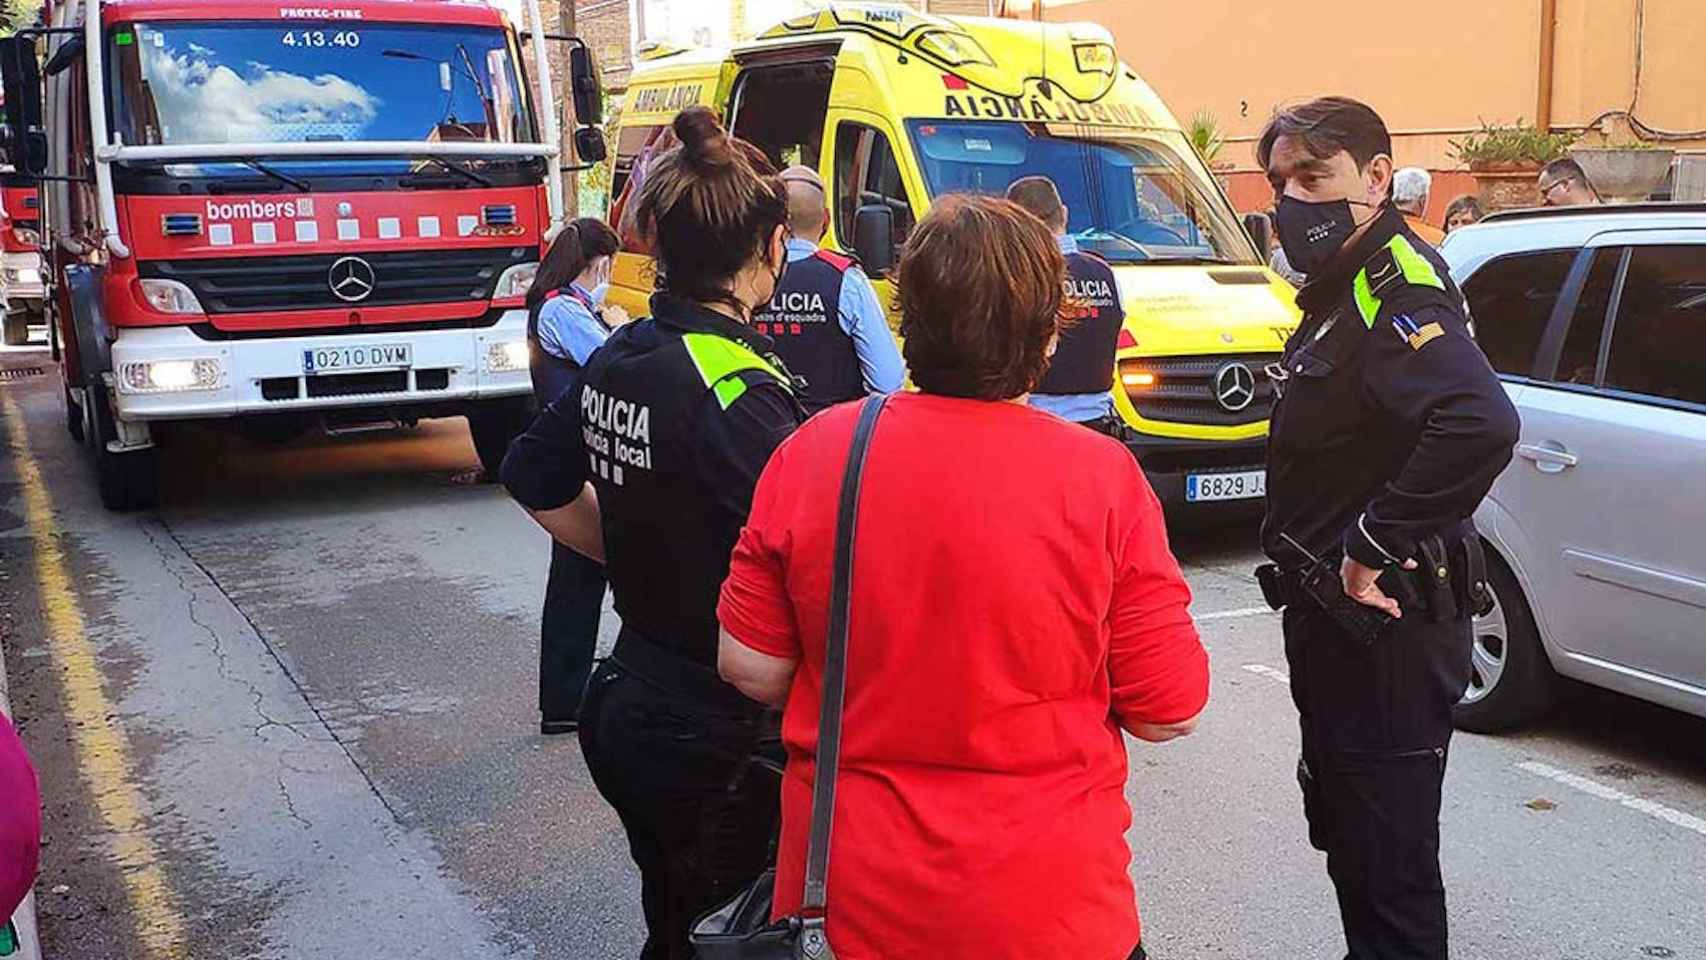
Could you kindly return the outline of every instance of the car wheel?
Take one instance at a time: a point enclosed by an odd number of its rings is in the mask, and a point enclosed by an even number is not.
[[[1556,678],[1541,642],[1532,612],[1515,576],[1489,552],[1489,580],[1494,596],[1494,607],[1487,615],[1474,618],[1469,682],[1462,700],[1453,709],[1455,726],[1470,732],[1491,733],[1511,730],[1541,715],[1553,700]]]

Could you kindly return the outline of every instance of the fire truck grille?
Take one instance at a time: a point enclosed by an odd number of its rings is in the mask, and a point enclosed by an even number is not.
[[[508,267],[537,259],[536,248],[517,247],[297,256],[148,261],[139,265],[141,277],[176,280],[188,286],[209,314],[314,310],[490,300],[497,280]],[[362,264],[343,263],[354,257]]]
[[[1120,380],[1136,411],[1147,420],[1192,425],[1235,426],[1260,422],[1269,416],[1274,395],[1272,382],[1265,372],[1266,365],[1278,359],[1278,353],[1236,356],[1134,358],[1121,360],[1118,369]],[[1242,372],[1227,371],[1229,365],[1242,364]]]

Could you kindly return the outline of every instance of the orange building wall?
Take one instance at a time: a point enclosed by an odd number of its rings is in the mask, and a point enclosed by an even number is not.
[[[1424,17],[1408,16],[1395,7],[1377,11],[1353,0],[1323,0],[1309,5],[1256,3],[1249,0],[1053,0],[1044,14],[1051,21],[1094,21],[1114,31],[1123,57],[1151,83],[1181,121],[1203,107],[1215,115],[1228,139],[1219,160],[1233,164],[1227,185],[1239,209],[1262,209],[1272,194],[1254,169],[1253,144],[1262,124],[1277,106],[1327,93],[1342,93],[1364,100],[1380,111],[1393,131],[1398,164],[1423,166],[1435,172],[1431,216],[1436,222],[1451,198],[1474,190],[1449,144],[1487,122],[1534,122],[1539,92],[1540,0],[1432,0]],[[1637,0],[1558,0],[1553,93],[1553,127],[1577,127],[1630,105],[1634,84]],[[1676,131],[1706,130],[1706,0],[1646,0],[1641,91],[1635,114],[1651,127]],[[1633,139],[1626,124],[1613,120],[1611,140]],[[1675,145],[1683,149],[1706,149],[1706,133]],[[1030,4],[1009,4],[1024,14]]]

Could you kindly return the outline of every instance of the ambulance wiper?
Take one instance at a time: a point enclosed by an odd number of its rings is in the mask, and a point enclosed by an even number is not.
[[[460,164],[445,158],[431,155],[422,158],[447,170],[455,173],[481,186],[489,187],[494,185],[492,180]]]
[[[251,159],[240,159],[240,163],[260,173],[296,189],[301,192],[311,192],[311,186],[307,182],[282,173],[258,161]]]

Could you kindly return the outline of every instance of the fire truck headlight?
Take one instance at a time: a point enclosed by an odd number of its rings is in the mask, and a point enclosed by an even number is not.
[[[130,362],[122,364],[119,371],[119,382],[121,390],[128,393],[150,393],[177,392],[213,389],[220,385],[223,378],[223,367],[220,360],[209,358],[205,359],[180,359]]]
[[[205,312],[195,295],[186,284],[172,280],[151,278],[139,280],[143,295],[150,307],[159,312],[170,314],[199,314]]]
[[[35,246],[39,245],[40,239],[38,233],[34,230],[22,228],[14,228],[14,232],[17,242],[26,246]]]
[[[528,370],[530,363],[529,347],[524,340],[501,341],[488,344],[487,355],[487,369],[494,373],[502,373]]]
[[[492,295],[494,299],[508,299],[526,296],[537,274],[539,264],[535,262],[514,265],[507,269],[500,277],[496,284]]]
[[[41,275],[35,268],[25,267],[21,268],[5,268],[4,276],[7,283],[33,285],[41,282]]]

